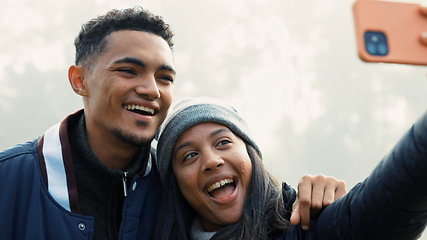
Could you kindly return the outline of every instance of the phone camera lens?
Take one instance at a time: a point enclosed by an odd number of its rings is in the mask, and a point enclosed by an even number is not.
[[[378,42],[378,36],[374,35],[371,36],[371,41],[374,42]]]
[[[365,44],[365,48],[368,53],[368,54],[378,56],[384,56],[388,54],[388,49],[386,36],[381,32],[366,31],[364,35]]]

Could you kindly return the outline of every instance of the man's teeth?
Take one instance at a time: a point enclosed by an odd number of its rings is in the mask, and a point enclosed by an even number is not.
[[[234,182],[233,181],[233,179],[224,179],[220,181],[213,184],[208,188],[208,192],[210,192],[223,186],[226,184]]]
[[[145,107],[137,105],[126,105],[125,108],[127,110],[138,110],[147,112],[151,114],[154,114],[154,109],[152,109]]]

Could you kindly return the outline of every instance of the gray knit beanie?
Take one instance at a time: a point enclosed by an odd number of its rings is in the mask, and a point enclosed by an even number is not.
[[[261,157],[261,152],[251,136],[249,127],[233,107],[219,100],[211,98],[185,98],[174,105],[168,114],[160,129],[160,135],[157,147],[157,163],[162,183],[164,184],[166,180],[166,175],[171,163],[173,150],[176,142],[182,133],[191,127],[201,123],[210,122],[223,125],[229,128],[232,132],[238,136],[245,142],[253,147]]]

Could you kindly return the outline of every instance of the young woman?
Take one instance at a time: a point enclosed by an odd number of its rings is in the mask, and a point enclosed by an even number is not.
[[[324,239],[332,240],[351,239],[416,239],[423,231],[427,222],[427,116],[421,119],[365,181],[356,186],[346,195],[325,208],[316,219],[311,220],[310,229],[305,231],[299,226],[289,225],[289,202],[292,202],[292,192],[285,183],[282,190],[275,180],[264,168],[261,161],[261,152],[251,137],[248,127],[234,109],[216,100],[198,99],[187,99],[177,105],[170,114],[162,127],[158,145],[158,164],[162,182],[167,190],[162,199],[163,203],[154,235],[155,239]]]

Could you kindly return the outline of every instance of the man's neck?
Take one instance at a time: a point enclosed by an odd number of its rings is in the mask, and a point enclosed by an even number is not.
[[[141,148],[119,141],[107,141],[106,139],[97,137],[96,135],[91,134],[91,132],[87,131],[88,140],[90,147],[99,160],[109,169],[116,169],[125,170],[131,163],[134,157],[138,152]]]

